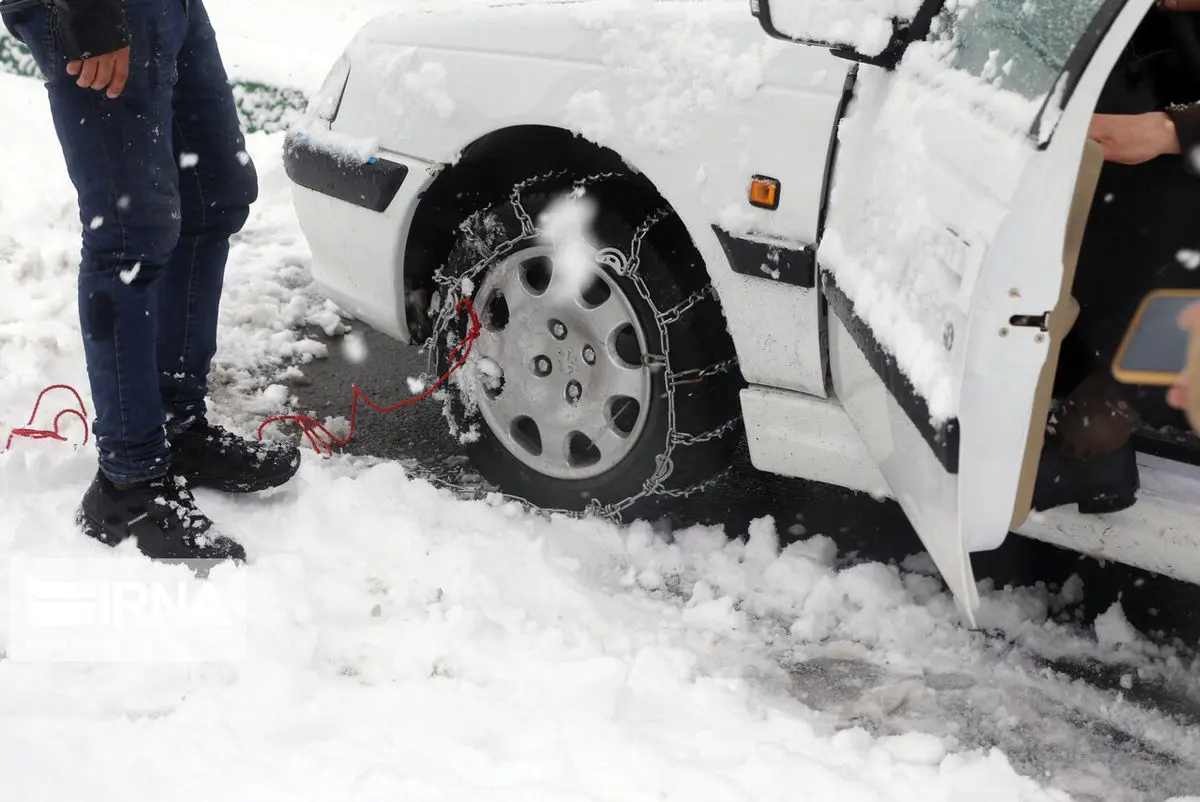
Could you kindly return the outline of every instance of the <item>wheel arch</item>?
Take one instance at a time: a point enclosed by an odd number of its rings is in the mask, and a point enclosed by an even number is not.
[[[426,340],[431,329],[428,306],[432,291],[432,277],[454,246],[454,228],[464,218],[488,205],[522,179],[566,169],[578,174],[623,173],[632,191],[640,193],[643,199],[665,204],[680,218],[710,277],[716,252],[703,246],[699,237],[707,232],[695,230],[647,173],[615,150],[553,125],[521,124],[491,131],[462,148],[457,160],[441,170],[420,197],[412,222],[404,251],[403,280],[407,324],[414,343]]]

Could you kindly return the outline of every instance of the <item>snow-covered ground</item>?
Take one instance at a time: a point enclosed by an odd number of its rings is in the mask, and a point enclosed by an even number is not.
[[[1086,588],[983,589],[982,633],[962,629],[952,600],[919,556],[901,567],[843,561],[829,538],[816,534],[783,550],[770,518],[741,533],[698,527],[665,535],[642,523],[626,527],[533,514],[501,500],[462,500],[393,464],[307,454],[293,485],[253,499],[199,493],[204,509],[248,547],[249,566],[213,572],[208,584],[231,597],[246,590],[246,654],[225,663],[49,663],[20,659],[13,578],[29,558],[128,560],[135,577],[165,583],[169,570],[86,540],[71,527],[72,512],[95,467],[93,452],[50,441],[19,440],[0,460],[0,797],[9,800],[494,800],[754,800],[981,800],[1161,800],[1200,793],[1200,727],[1055,673],[1045,663],[1062,656],[1098,660],[1125,673],[1127,687],[1158,682],[1200,699],[1200,664],[1192,650],[1154,645],[1130,628],[1117,605],[1086,631],[1061,621]],[[24,424],[39,391],[52,382],[87,388],[74,301],[79,222],[38,82],[0,75],[0,119],[22,121],[0,132],[0,445],[10,428]],[[219,419],[247,433],[288,402],[288,385],[325,347],[298,333],[304,326],[337,327],[333,311],[308,288],[308,253],[292,212],[279,156],[281,136],[255,134],[249,144],[262,178],[261,198],[232,255],[212,394]],[[295,84],[311,84],[362,18],[398,4],[378,0],[340,3],[209,0],[232,72],[261,81],[293,64]],[[294,55],[291,63],[265,56],[274,45]],[[81,429],[67,418],[63,425],[77,441]],[[53,395],[47,415],[69,403]]]

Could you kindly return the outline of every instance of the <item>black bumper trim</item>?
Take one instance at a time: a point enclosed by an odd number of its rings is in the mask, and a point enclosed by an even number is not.
[[[295,184],[331,197],[380,213],[386,210],[398,192],[408,174],[408,166],[383,159],[374,158],[364,163],[353,163],[315,146],[301,135],[290,134],[285,138],[284,163],[286,174]]]
[[[815,288],[816,259],[815,249],[810,246],[788,247],[738,237],[714,224],[713,229],[727,257],[733,271],[739,274],[803,288]]]
[[[821,271],[822,289],[831,309],[841,321],[891,395],[913,423],[947,473],[955,476],[959,471],[960,439],[959,421],[955,417],[937,426],[932,423],[927,402],[916,390],[897,364],[893,356],[884,349],[865,322],[855,312],[854,305],[827,272]]]

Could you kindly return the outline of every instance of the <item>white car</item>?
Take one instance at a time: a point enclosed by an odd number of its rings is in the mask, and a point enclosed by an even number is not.
[[[1081,514],[1074,505],[1030,511],[1062,340],[1077,312],[1071,284],[1103,157],[1086,136],[1102,87],[1153,0],[951,0],[785,0],[519,3],[375,19],[351,42],[286,144],[286,163],[320,287],[350,314],[406,344],[433,344],[443,371],[470,324],[459,302],[469,297],[483,325],[469,358],[448,385],[447,418],[481,473],[504,491],[549,508],[633,513],[651,495],[688,495],[721,474],[743,435],[758,469],[893,497],[902,507],[970,619],[978,600],[969,554],[998,547],[1011,532],[1200,583],[1200,468],[1140,454],[1141,488],[1135,505],[1111,514]]]

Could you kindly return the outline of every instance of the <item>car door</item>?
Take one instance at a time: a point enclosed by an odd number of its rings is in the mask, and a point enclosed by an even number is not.
[[[852,96],[838,133],[838,150],[818,254],[822,290],[829,303],[828,337],[833,388],[883,475],[973,625],[978,598],[969,554],[998,547],[1009,531],[1028,445],[1041,443],[1040,428],[1030,423],[1043,366],[1052,347],[1051,314],[1071,300],[1063,285],[1064,239],[1093,107],[1109,71],[1152,0],[953,0],[920,9],[933,14],[927,36],[906,46],[897,65],[859,64]],[[774,0],[770,4],[776,27],[786,18],[803,28],[805,15],[780,13],[786,5],[804,6],[810,0]],[[846,0],[878,10],[913,5],[902,0]],[[803,29],[781,32],[802,39]]]

